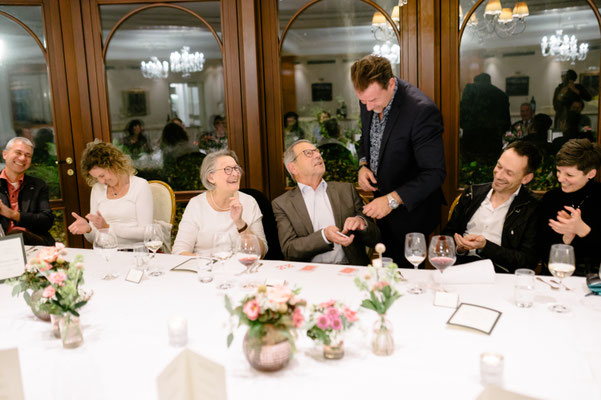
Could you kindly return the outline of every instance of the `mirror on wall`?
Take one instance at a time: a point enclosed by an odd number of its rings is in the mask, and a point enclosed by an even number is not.
[[[554,168],[554,155],[565,141],[575,137],[597,138],[599,86],[599,66],[601,42],[598,22],[593,10],[586,1],[538,0],[519,2],[489,0],[481,3],[466,23],[460,43],[460,70],[459,79],[460,111],[459,156],[459,186],[491,181],[493,168],[503,148],[514,140],[527,140],[535,142],[545,155],[542,168],[535,175],[531,188],[545,191],[555,185]],[[476,2],[472,0],[461,0],[461,13],[467,13]]]
[[[360,135],[359,116],[359,104],[350,77],[350,67],[359,58],[374,53],[388,57],[391,61],[395,75],[399,76],[400,47],[394,31],[386,19],[371,4],[361,1],[323,0],[310,6],[296,16],[285,35],[281,48],[281,70],[284,149],[299,138],[312,141],[321,151],[326,164],[326,180],[356,182],[357,146]],[[279,3],[280,28],[284,28],[296,12],[308,2],[301,0],[284,0]],[[398,1],[379,0],[378,4],[398,23]]]
[[[158,6],[145,9],[130,16],[117,29],[107,45],[105,63],[112,141],[131,156],[140,176],[150,179],[160,179],[170,184],[174,190],[200,190],[199,166],[207,153],[228,147],[223,66],[223,59],[218,40],[206,24],[194,15],[179,8]],[[183,5],[205,18],[213,29],[219,29],[219,24],[210,23],[219,20],[219,2],[192,3]],[[118,20],[131,11],[133,6],[102,5],[101,12],[103,30],[110,30]]]

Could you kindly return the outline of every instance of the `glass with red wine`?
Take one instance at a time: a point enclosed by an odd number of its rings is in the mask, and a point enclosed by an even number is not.
[[[239,236],[236,243],[236,257],[239,262],[246,267],[246,270],[241,273],[251,273],[253,266],[259,261],[261,254],[261,249],[259,239],[255,234],[246,233]],[[247,282],[242,284],[245,289],[244,285],[257,286],[252,282]]]
[[[440,290],[444,292],[443,281],[442,277],[445,269],[449,267],[455,263],[456,259],[455,243],[453,237],[441,235],[437,235],[432,237],[429,248],[428,255],[429,260],[432,265],[441,272],[441,281]]]

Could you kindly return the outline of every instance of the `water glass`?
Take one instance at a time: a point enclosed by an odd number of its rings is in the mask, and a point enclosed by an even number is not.
[[[197,266],[197,275],[200,282],[205,283],[209,283],[213,281],[213,276],[212,269],[214,262],[214,260],[210,258],[207,254],[201,253],[196,254]]]
[[[523,268],[525,269],[517,269],[515,272],[515,285],[514,298],[516,306],[522,308],[528,308],[533,306],[534,298],[535,274],[533,270]]]
[[[106,262],[108,267],[113,267],[111,266],[115,264],[110,264],[110,260],[113,255],[117,253],[118,242],[114,234],[110,230],[106,229],[101,229],[96,232],[96,234],[94,238],[93,245],[94,250],[99,251],[102,256]],[[112,280],[117,278],[118,274],[113,271],[111,271],[103,276],[102,280]]]
[[[146,246],[142,243],[137,243],[132,247],[134,256],[136,263],[136,270],[146,271],[148,267],[149,257],[149,252]]]

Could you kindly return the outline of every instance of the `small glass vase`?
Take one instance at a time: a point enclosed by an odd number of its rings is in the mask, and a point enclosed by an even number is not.
[[[63,314],[50,314],[50,319],[53,333],[54,337],[59,339],[61,338],[60,327],[60,322],[63,318]]]
[[[48,312],[40,310],[40,306],[44,289],[38,289],[32,293],[29,299],[28,305],[29,305],[34,315],[39,319],[47,322],[51,320],[50,314]]]
[[[373,353],[379,356],[387,356],[391,355],[394,351],[394,344],[393,331],[392,324],[386,318],[386,314],[380,315],[373,328],[372,349]]]
[[[65,348],[75,348],[81,345],[83,341],[83,338],[80,325],[80,321],[79,317],[74,316],[70,313],[66,313],[60,321],[60,330],[64,349]]]
[[[330,345],[323,344],[323,354],[324,358],[329,359],[339,359],[343,358],[344,354],[344,343],[343,339],[339,339],[339,340],[330,342]]]
[[[279,370],[285,367],[292,357],[291,345],[288,339],[280,333],[275,328],[265,325],[261,337],[250,337],[248,331],[244,337],[243,346],[244,353],[248,361],[252,367],[260,371],[270,372]]]

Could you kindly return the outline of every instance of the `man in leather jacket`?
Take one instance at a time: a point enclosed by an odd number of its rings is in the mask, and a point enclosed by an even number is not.
[[[53,245],[55,241],[50,234],[49,231],[53,224],[54,216],[50,208],[48,186],[43,180],[26,175],[25,173],[30,166],[33,153],[33,145],[30,140],[23,137],[15,137],[8,142],[2,156],[6,164],[4,169],[0,173],[0,225],[6,234],[22,233],[26,245]]]
[[[473,261],[482,258],[489,259],[494,263],[496,272],[513,272],[519,268],[535,268],[537,261],[535,249],[536,230],[538,214],[538,201],[524,185],[531,181],[541,161],[541,155],[536,145],[526,141],[517,141],[510,144],[501,155],[494,169],[492,183],[473,185],[466,189],[455,208],[449,221],[441,234],[454,236],[457,246],[458,263]]]

